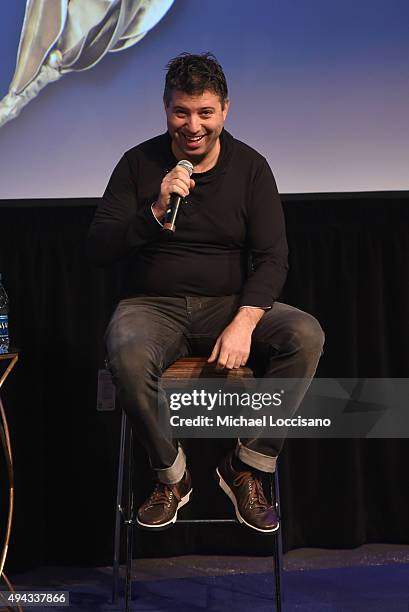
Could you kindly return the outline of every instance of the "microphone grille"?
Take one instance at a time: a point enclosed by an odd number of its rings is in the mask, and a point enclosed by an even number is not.
[[[180,160],[177,165],[180,166],[181,166],[187,170],[189,174],[190,177],[193,172],[193,166],[190,161],[186,160]]]

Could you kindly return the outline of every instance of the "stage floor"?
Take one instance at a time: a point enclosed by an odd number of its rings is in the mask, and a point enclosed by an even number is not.
[[[285,600],[283,608],[284,612],[377,612],[403,612],[408,610],[409,598],[409,545],[368,544],[351,550],[298,549],[285,554],[283,581]],[[189,555],[169,558],[133,560],[133,590],[132,611],[187,612],[206,610],[224,612],[233,608],[237,612],[274,610],[274,587],[271,557],[217,556]],[[10,577],[17,590],[47,589],[70,592],[70,612],[120,612],[123,608],[122,597],[115,606],[111,602],[112,568],[45,567]],[[46,608],[51,612],[62,608]]]
[[[264,573],[271,570],[271,557],[262,557],[199,555],[187,555],[178,557],[147,559],[133,559],[133,575],[136,580],[151,580],[177,578],[206,575],[219,575],[247,573]],[[288,552],[284,555],[284,570],[291,571],[377,565],[384,565],[394,563],[409,563],[409,545],[367,544],[354,549],[331,550],[314,548],[299,549]],[[66,578],[69,583],[74,575],[78,577],[90,575],[95,572],[103,574],[111,574],[112,567],[90,568],[62,567],[42,567],[27,573],[17,575],[13,577],[16,584],[30,582],[33,586],[37,584],[43,586],[46,582],[51,585],[54,581],[60,583]]]

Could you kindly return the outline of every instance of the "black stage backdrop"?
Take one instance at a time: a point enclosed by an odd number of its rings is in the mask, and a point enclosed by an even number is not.
[[[97,369],[103,364],[102,335],[116,301],[121,272],[117,266],[105,272],[91,267],[85,256],[85,240],[97,200],[0,201],[0,266],[11,302],[10,324],[12,343],[21,349],[21,359],[2,392],[12,432],[16,478],[15,516],[8,562],[9,572],[47,564],[98,565],[111,564],[120,414],[96,412]],[[290,273],[282,299],[317,316],[326,333],[326,344],[318,375],[330,377],[407,377],[409,356],[409,192],[327,194],[283,196],[290,247]],[[280,459],[284,541],[285,548],[310,547],[353,547],[366,542],[409,543],[409,490],[407,484],[409,449],[408,440],[290,440]],[[236,526],[181,526],[156,534],[137,531],[136,556],[161,556],[192,553],[267,554],[271,549],[271,539]],[[207,440],[187,443],[194,480],[194,498],[185,511],[187,517],[232,516],[230,505],[210,476],[226,443]],[[143,499],[150,487],[146,458],[137,450],[137,503]],[[6,509],[3,472],[2,509]]]

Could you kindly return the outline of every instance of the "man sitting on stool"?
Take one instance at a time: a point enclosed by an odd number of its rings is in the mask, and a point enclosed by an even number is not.
[[[223,129],[229,105],[226,80],[221,66],[211,54],[182,54],[168,63],[164,93],[164,107],[167,119],[167,132],[140,144],[125,153],[114,170],[90,229],[88,254],[97,265],[107,265],[119,260],[126,262],[127,277],[123,295],[110,321],[105,338],[110,365],[121,403],[129,418],[136,436],[145,447],[157,481],[154,490],[138,511],[137,522],[147,528],[162,529],[175,523],[178,509],[188,501],[192,487],[183,449],[172,437],[170,429],[162,429],[163,410],[169,410],[159,380],[164,370],[178,358],[190,355],[207,344],[209,361],[219,368],[239,368],[248,362],[265,378],[299,378],[288,417],[295,413],[315,372],[324,341],[320,325],[311,315],[277,301],[287,274],[287,246],[283,213],[274,178],[265,158]],[[278,529],[278,516],[263,491],[262,472],[273,472],[283,439],[252,438],[239,440],[234,453],[229,454],[217,468],[220,485],[233,501],[238,518],[256,531],[268,533]],[[176,230],[170,238],[162,227],[173,193],[184,198],[178,212]],[[193,164],[193,173],[190,178],[187,164],[177,165],[181,159]],[[248,268],[249,255],[252,261],[252,270]]]

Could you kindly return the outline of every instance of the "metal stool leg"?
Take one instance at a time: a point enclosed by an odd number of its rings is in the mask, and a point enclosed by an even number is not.
[[[132,449],[133,445],[132,428],[129,426],[127,445],[128,454],[127,459],[127,475],[126,473],[127,482],[126,505],[124,521],[126,530],[126,566],[125,589],[125,612],[129,612],[129,607],[131,599],[132,581],[132,563],[133,541],[134,512],[133,493],[133,464]]]
[[[118,597],[119,569],[119,562],[121,539],[121,523],[123,519],[122,497],[124,476],[125,446],[126,442],[127,422],[127,418],[125,412],[122,412],[121,429],[118,467],[117,486],[116,508],[115,513],[115,524],[114,547],[113,572],[112,595],[112,603],[116,604]]]
[[[275,604],[276,612],[281,612],[282,608],[282,602],[284,599],[284,595],[282,587],[283,554],[282,549],[282,533],[281,526],[280,503],[279,483],[278,476],[278,469],[276,465],[276,470],[271,479],[271,488],[272,498],[275,499],[276,510],[280,520],[280,524],[278,529],[274,534],[274,565],[275,587]]]

